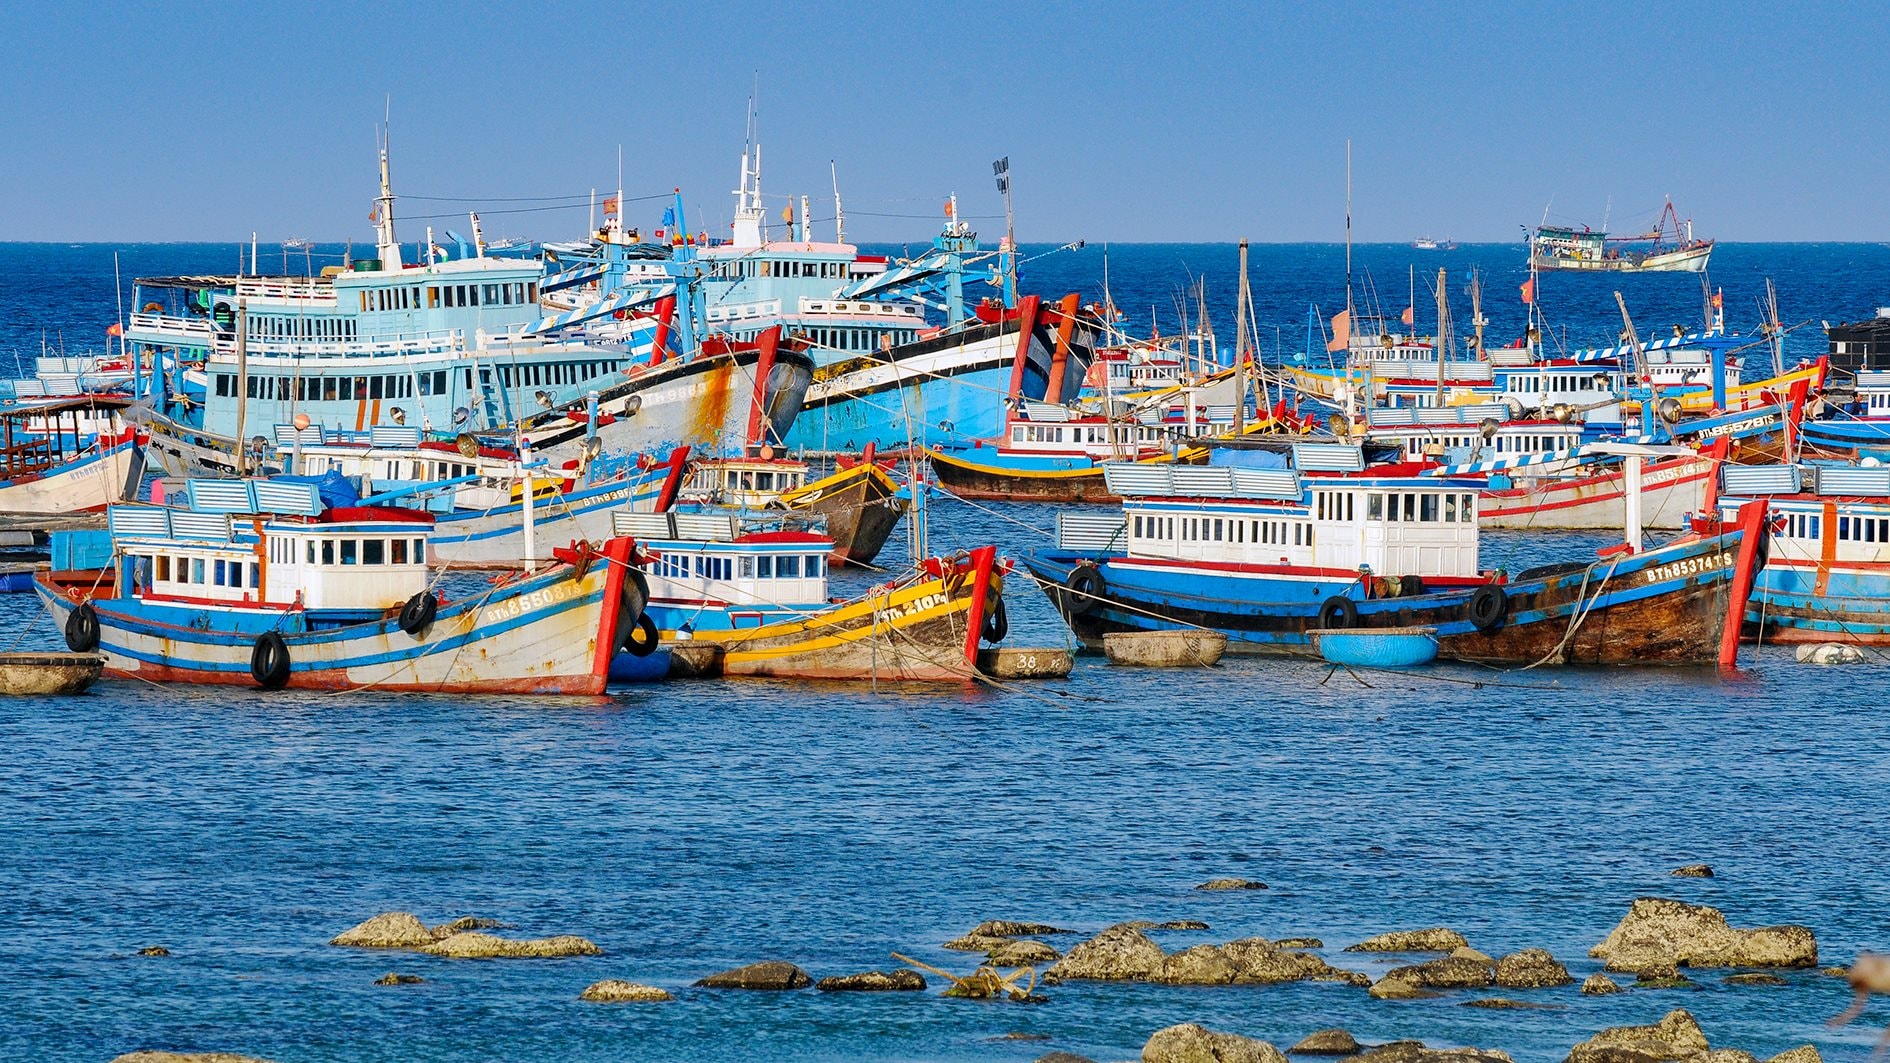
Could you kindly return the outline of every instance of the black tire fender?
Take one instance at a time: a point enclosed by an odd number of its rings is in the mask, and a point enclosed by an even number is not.
[[[1501,586],[1494,584],[1484,584],[1473,592],[1467,604],[1466,613],[1471,623],[1480,633],[1489,634],[1500,629],[1505,623],[1509,610],[1508,594]]]
[[[95,609],[88,601],[78,605],[69,616],[65,626],[65,638],[70,651],[82,653],[88,653],[97,649],[100,639],[100,625]]]
[[[623,636],[622,648],[636,658],[647,657],[656,650],[660,640],[660,635],[655,622],[645,613],[639,617]]]
[[[438,601],[432,592],[423,590],[410,598],[403,606],[398,620],[401,630],[417,638],[431,625],[437,614]]]
[[[1354,628],[1358,622],[1358,612],[1356,604],[1348,597],[1336,595],[1325,600],[1318,611],[1318,626],[1322,629],[1337,630]]]
[[[1002,642],[1008,633],[1008,620],[1004,599],[1000,595],[988,603],[981,629],[981,636],[984,641],[994,644]]]
[[[291,672],[291,656],[285,641],[279,632],[269,631],[257,638],[252,651],[251,666],[252,675],[258,685],[267,690],[281,689],[286,684]]]
[[[1065,587],[1069,593],[1065,594],[1066,610],[1071,616],[1086,616],[1096,611],[1102,604],[1101,599],[1107,589],[1107,582],[1097,565],[1092,562],[1083,562],[1074,568],[1065,581]]]

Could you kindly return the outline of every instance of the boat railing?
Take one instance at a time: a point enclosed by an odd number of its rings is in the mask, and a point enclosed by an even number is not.
[[[134,313],[130,316],[127,330],[128,338],[135,340],[148,339],[179,339],[205,346],[212,345],[219,332],[209,320],[157,314]]]
[[[370,340],[336,341],[250,339],[247,345],[248,355],[279,356],[320,359],[430,354],[464,349],[463,332],[457,329],[442,329],[408,333],[398,333]],[[215,345],[217,354],[233,356],[236,350],[235,339],[218,337]]]
[[[888,302],[876,302],[802,297],[799,301],[799,311],[803,314],[825,314],[882,317],[924,321],[923,309],[915,304]]]
[[[236,297],[277,300],[287,303],[310,304],[331,306],[338,305],[338,296],[332,284],[308,280],[246,277],[238,279],[236,286]]]
[[[1059,549],[1086,552],[1105,552],[1126,549],[1127,519],[1121,512],[1108,513],[1082,512],[1058,512],[1056,524],[1056,541]]]
[[[779,298],[740,304],[730,304],[708,308],[707,320],[711,322],[721,322],[779,317],[782,311],[782,302]]]

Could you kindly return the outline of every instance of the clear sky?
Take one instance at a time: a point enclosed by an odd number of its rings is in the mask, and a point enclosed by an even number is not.
[[[502,198],[572,196],[614,185],[620,143],[628,197],[682,187],[696,227],[726,233],[750,93],[758,74],[766,192],[812,195],[817,237],[831,238],[830,159],[837,163],[854,241],[926,240],[949,192],[971,217],[1001,214],[989,163],[1011,157],[1020,240],[1335,241],[1343,237],[1346,138],[1352,138],[1355,238],[1510,240],[1543,216],[1599,226],[1610,201],[1616,232],[1648,220],[1669,193],[1705,234],[1728,240],[1889,239],[1890,5],[1878,3],[1319,3],[587,4],[359,2],[89,5],[12,0],[0,7],[0,239],[100,241],[366,238],[375,182],[374,129],[391,94],[396,194],[484,199],[487,233],[571,239],[585,226],[584,207],[505,214]],[[452,213],[474,204],[407,198],[396,216]],[[661,209],[633,203],[628,220],[654,226]],[[406,221],[399,235],[416,241],[427,221]]]

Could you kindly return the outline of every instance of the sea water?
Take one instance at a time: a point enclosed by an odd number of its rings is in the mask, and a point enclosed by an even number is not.
[[[1319,936],[1329,961],[1375,974],[1404,959],[1338,951],[1381,931],[1448,924],[1487,954],[1546,947],[1581,977],[1599,968],[1586,954],[1641,895],[1721,906],[1735,926],[1801,922],[1816,929],[1824,964],[1888,947],[1890,728],[1885,657],[1851,668],[1798,665],[1788,648],[1745,649],[1741,671],[1436,668],[1356,677],[1304,659],[1229,659],[1210,671],[1134,671],[1083,657],[1070,680],[990,689],[718,681],[626,688],[602,699],[460,698],[188,688],[106,681],[81,698],[0,700],[0,1056],[99,1061],[135,1048],[224,1049],[280,1060],[1031,1060],[1052,1049],[1126,1061],[1156,1029],[1187,1020],[1288,1045],[1313,1029],[1341,1024],[1363,1039],[1501,1048],[1546,1063],[1603,1026],[1651,1022],[1676,1006],[1694,1012],[1714,1044],[1767,1055],[1809,1041],[1834,1060],[1863,1060],[1890,1013],[1885,1001],[1842,1030],[1822,1026],[1849,1000],[1842,981],[1805,970],[1781,988],[1734,987],[1696,970],[1697,990],[1449,992],[1435,999],[1383,1003],[1340,984],[1199,988],[1080,983],[1046,988],[1043,1005],[959,1001],[924,995],[692,990],[694,979],[755,959],[790,959],[817,977],[897,966],[894,950],[962,974],[980,957],[939,947],[987,917],[1044,921],[1082,933],[1044,939],[1059,948],[1124,919],[1203,919],[1210,931],[1157,933],[1166,948],[1252,936]],[[1785,319],[1864,317],[1882,298],[1890,251],[1872,246],[1724,246],[1715,253],[1731,321],[1749,326],[1755,278],[1778,277]],[[0,245],[0,336],[28,358],[39,349],[39,323],[96,347],[113,314],[111,248]],[[454,961],[325,945],[354,922],[394,908],[437,922],[468,914],[504,919],[515,935],[581,934],[605,955],[565,960]],[[1611,343],[1614,287],[1656,322],[1698,319],[1698,279],[1634,277],[1565,285],[1575,339]],[[1254,286],[1285,334],[1308,300],[1343,303],[1343,252],[1331,247],[1255,248]],[[1111,248],[1111,287],[1168,305],[1190,269],[1231,293],[1232,247]],[[1045,542],[1054,506],[933,504],[935,550],[995,541],[1010,555]],[[1491,533],[1484,544],[1489,566],[1593,556],[1602,536]],[[1013,645],[1067,645],[1057,615],[1020,574],[1007,589]],[[233,268],[228,246],[125,248],[126,275]],[[0,630],[21,649],[62,645],[32,596],[0,597]],[[1027,266],[1030,289],[1097,288],[1099,247]],[[1392,262],[1515,264],[1519,247],[1434,252],[1366,248],[1381,278]],[[606,977],[658,984],[679,998],[661,1006],[582,1004],[579,990]],[[1227,875],[1266,881],[1268,890],[1202,893],[1194,885]],[[1461,1007],[1490,994],[1550,1005],[1521,1012]],[[1821,349],[1815,326],[1791,336],[1793,358]],[[1714,879],[1674,879],[1670,868],[1710,862]],[[391,970],[425,977],[421,986],[374,987]],[[903,529],[883,556],[904,556]]]

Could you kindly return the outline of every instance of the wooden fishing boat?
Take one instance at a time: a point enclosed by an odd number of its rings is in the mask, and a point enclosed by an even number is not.
[[[630,541],[612,538],[598,555],[587,546],[565,551],[543,571],[524,571],[456,601],[443,598],[424,559],[429,515],[390,507],[330,508],[309,483],[259,480],[194,481],[187,486],[188,507],[114,505],[105,530],[55,533],[73,539],[53,552],[85,567],[42,573],[35,586],[75,652],[102,652],[110,675],[164,682],[253,685],[269,689],[354,689],[456,693],[598,694],[604,690],[611,655],[642,614],[643,590],[629,572]]]
[[[1713,504],[1722,517],[1753,499],[1767,506],[1766,565],[1758,575],[1744,616],[1747,635],[1768,642],[1803,643],[1835,642],[1890,647],[1890,466],[1805,465],[1785,463],[1760,466],[1726,466],[1722,472],[1722,493]]]
[[[909,497],[873,457],[875,447],[870,444],[859,461],[809,483],[810,466],[802,460],[775,456],[769,447],[745,457],[699,459],[690,463],[689,477],[679,496],[683,502],[741,510],[772,509],[817,516],[833,546],[830,558],[833,563],[869,565],[878,554],[909,505]]]
[[[1348,468],[1336,444],[1299,444],[1292,469],[1109,465],[1109,486],[1126,500],[1120,514],[1060,514],[1057,546],[1021,558],[1086,648],[1096,649],[1109,632],[1200,627],[1227,632],[1230,653],[1311,652],[1310,632],[1319,629],[1430,627],[1436,629],[1440,657],[1493,663],[1702,664],[1718,659],[1742,531],[1736,527],[1699,532],[1647,551],[1623,549],[1606,556],[1507,576],[1478,567],[1477,481],[1429,476],[1412,464],[1367,468],[1356,447]]]
[[[0,408],[0,513],[46,515],[95,512],[135,496],[143,476],[144,454],[138,431],[125,426],[117,415],[130,405],[126,400],[101,395],[38,400],[17,400]]]
[[[949,450],[931,447],[924,448],[938,483],[957,496],[968,499],[1078,503],[1119,503],[1103,483],[1103,464],[1109,461],[1172,461],[1172,442],[1181,435],[1159,420],[1130,420],[1078,413],[1066,407],[1025,401],[996,442]]]
[[[103,656],[93,653],[24,652],[20,653],[0,653],[0,696],[44,696],[77,694],[87,690],[103,672]]]
[[[723,674],[813,679],[958,681],[972,678],[980,641],[1000,642],[1008,630],[1002,598],[1003,572],[990,546],[956,559],[930,559],[911,573],[844,603],[827,601],[827,558],[832,541],[821,535],[722,514],[679,513],[618,513],[616,531],[639,542],[638,559],[650,591],[649,608],[625,652],[647,656],[663,646],[702,639],[723,645]]]

